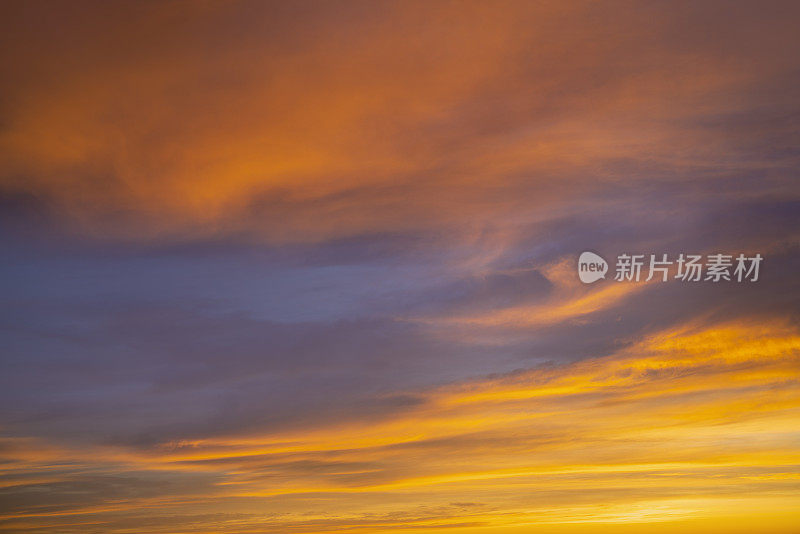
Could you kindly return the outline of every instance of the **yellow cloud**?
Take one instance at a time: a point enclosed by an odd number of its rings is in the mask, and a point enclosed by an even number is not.
[[[119,513],[134,514],[150,510],[189,510],[201,499],[209,511],[290,511],[273,520],[279,529],[292,529],[309,519],[308,531],[323,532],[343,527],[379,532],[392,528],[392,519],[417,506],[426,510],[415,519],[408,517],[400,523],[468,531],[473,521],[489,531],[516,532],[535,525],[556,527],[558,532],[582,532],[576,525],[614,525],[620,527],[657,522],[667,531],[680,531],[687,522],[730,524],[751,521],[768,509],[776,519],[773,532],[790,532],[790,521],[797,518],[800,417],[800,337],[791,326],[735,323],[710,328],[690,325],[656,335],[614,356],[521,374],[442,387],[426,393],[427,401],[403,415],[369,423],[335,424],[272,435],[203,439],[145,453],[93,450],[71,459],[87,467],[98,463],[131,472],[206,473],[220,478],[199,497],[135,499],[118,504]],[[47,517],[113,513],[111,509],[92,507],[49,514],[11,514],[39,521]],[[24,466],[47,478],[49,460],[31,458]],[[311,503],[320,514],[312,521],[305,514],[302,502]],[[478,503],[460,510],[448,503]],[[248,527],[257,531],[260,519]]]

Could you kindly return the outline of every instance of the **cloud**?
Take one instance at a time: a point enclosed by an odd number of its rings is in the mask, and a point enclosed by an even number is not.
[[[742,171],[761,173],[761,190],[785,190],[786,176],[797,163],[791,140],[797,135],[783,119],[792,106],[783,77],[794,62],[790,3],[772,4],[757,12],[723,4],[713,9],[713,37],[705,23],[708,6],[645,4],[605,10],[588,3],[565,7],[509,2],[501,8],[476,2],[444,7],[413,2],[401,4],[354,4],[336,11],[324,5],[201,5],[104,6],[78,12],[57,4],[42,18],[35,7],[9,6],[7,48],[2,67],[16,84],[9,86],[0,144],[7,161],[2,180],[8,192],[39,197],[65,226],[85,235],[153,240],[238,234],[273,242],[313,241],[376,232],[437,228],[450,232],[469,221],[491,221],[500,226],[592,201],[620,182],[644,188],[654,181],[687,187],[700,174],[706,184],[735,181]]]
[[[298,529],[385,528],[390,524],[458,526],[475,523],[497,527],[508,524],[616,523],[630,521],[635,513],[639,522],[728,517],[731,501],[754,511],[759,505],[755,496],[767,491],[777,498],[767,501],[779,517],[792,517],[788,503],[797,486],[794,413],[797,407],[798,336],[794,327],[734,323],[712,326],[690,324],[652,336],[610,357],[428,389],[423,402],[373,421],[329,420],[310,427],[249,436],[213,437],[151,449],[106,455],[102,451],[60,452],[64,466],[56,470],[34,463],[25,467],[6,461],[6,476],[17,470],[52,472],[60,480],[28,483],[22,477],[2,491],[15,497],[6,501],[5,522],[27,518],[32,528],[55,520],[98,521],[112,531],[138,524],[137,510],[171,510],[183,530],[202,529],[206,519],[186,512],[199,505],[227,530],[242,521],[251,529]],[[354,511],[374,500],[394,519],[354,515]],[[400,513],[404,502],[428,501],[426,513]],[[80,474],[99,457],[106,457],[106,466],[92,477]],[[452,507],[450,502],[473,502],[480,496],[481,507]],[[109,491],[119,492],[116,506],[107,507]],[[34,508],[27,496],[36,495]]]
[[[703,531],[788,533],[797,522],[798,196],[796,3],[660,2],[571,3],[485,2],[167,3],[5,3],[0,18],[0,95],[0,330],[4,334],[0,384],[0,529],[18,532],[380,532],[399,529],[498,532]],[[755,284],[579,284],[573,263],[584,249],[612,258],[621,253],[762,253],[762,278]]]

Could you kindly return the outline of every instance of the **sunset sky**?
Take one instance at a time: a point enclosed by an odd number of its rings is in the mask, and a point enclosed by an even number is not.
[[[736,533],[791,534],[800,529],[800,2],[750,1],[171,1],[0,1],[0,531],[19,533],[425,533],[458,534]],[[762,254],[758,281],[614,281],[614,262],[618,254]],[[584,285],[577,277],[577,258],[592,250],[612,263],[607,279]]]

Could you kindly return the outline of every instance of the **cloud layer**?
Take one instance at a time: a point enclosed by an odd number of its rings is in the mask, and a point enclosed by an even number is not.
[[[12,532],[386,532],[404,528],[425,532],[790,532],[798,520],[798,401],[800,225],[797,4],[790,2],[640,2],[586,3],[474,2],[212,2],[8,2],[1,7],[0,88],[0,331],[0,530]],[[761,253],[765,259],[758,283],[579,283],[574,262],[584,249],[602,254]]]

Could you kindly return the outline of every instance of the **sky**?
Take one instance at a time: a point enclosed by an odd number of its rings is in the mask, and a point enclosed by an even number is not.
[[[800,284],[800,6],[797,2],[695,1],[233,1],[95,2],[3,0],[0,4],[0,516],[0,531],[20,533],[377,533],[536,534],[797,532],[800,521]],[[620,254],[762,255],[758,281],[614,281],[615,260]],[[596,252],[611,263],[606,279],[587,285],[578,279],[577,260],[582,251]]]

